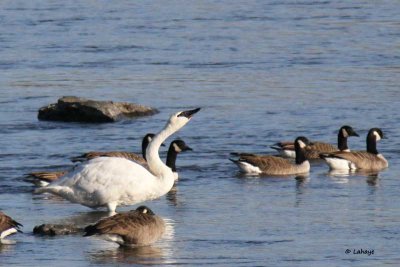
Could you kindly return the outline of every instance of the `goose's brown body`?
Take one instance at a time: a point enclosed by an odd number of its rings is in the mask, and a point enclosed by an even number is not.
[[[136,210],[124,213],[117,214],[113,216],[103,219],[96,223],[85,228],[85,236],[97,235],[101,235],[110,240],[115,239],[112,241],[119,243],[120,245],[133,246],[139,246],[148,245],[153,243],[160,239],[165,231],[165,223],[163,219],[155,214],[147,207],[141,206]]]

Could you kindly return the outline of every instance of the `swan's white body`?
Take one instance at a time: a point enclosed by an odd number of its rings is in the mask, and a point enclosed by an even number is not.
[[[138,164],[123,158],[103,157],[94,159],[80,165],[73,171],[47,186],[36,190],[37,193],[41,193],[46,192],[58,195],[72,202],[81,204],[92,208],[105,207],[113,214],[118,205],[130,205],[149,200],[155,199],[169,192],[174,183],[175,177],[171,169],[164,164],[161,160],[158,153],[159,148],[166,138],[183,127],[197,110],[187,116],[181,115],[185,112],[179,112],[171,116],[171,117],[164,129],[156,135],[147,148],[146,154],[149,170]]]

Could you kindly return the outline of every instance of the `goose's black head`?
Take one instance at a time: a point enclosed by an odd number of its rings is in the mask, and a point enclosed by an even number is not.
[[[147,143],[150,143],[154,137],[156,135],[152,133],[147,133],[149,134],[146,134],[143,140],[143,143],[146,139]]]
[[[355,136],[359,137],[358,133],[356,133],[354,129],[351,126],[345,125],[340,128],[341,133],[343,136],[344,137]]]
[[[381,129],[379,128],[371,128],[368,133],[367,138],[367,140],[374,137],[375,141],[379,141],[381,139],[387,138],[385,137]]]
[[[142,214],[155,215],[153,211],[149,208],[146,206],[140,206],[135,210]]]
[[[173,149],[176,153],[185,152],[183,151],[194,150],[188,146],[183,140],[173,140],[175,141],[171,142],[170,149]]]
[[[299,148],[303,149],[307,146],[311,144],[310,143],[308,139],[307,138],[303,136],[300,136],[295,139],[295,148]]]

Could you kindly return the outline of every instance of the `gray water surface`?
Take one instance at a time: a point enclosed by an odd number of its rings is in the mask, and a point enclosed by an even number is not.
[[[143,1],[3,1],[0,7],[0,209],[22,223],[24,232],[11,238],[18,242],[12,246],[0,246],[0,266],[44,266],[131,265],[298,266],[394,266],[399,263],[400,207],[399,203],[400,105],[400,5],[397,1]],[[72,166],[69,158],[91,150],[119,150],[140,151],[140,141],[146,133],[160,131],[171,113],[195,106],[204,108],[183,129],[167,141],[180,137],[195,150],[179,155],[177,164],[181,178],[173,191],[157,200],[144,203],[168,221],[168,232],[164,239],[149,248],[125,249],[98,239],[78,236],[38,237],[32,235],[33,226],[40,224],[72,222],[84,226],[105,215],[48,195],[32,195],[34,186],[24,181],[24,174],[32,171],[64,169]],[[323,162],[313,162],[308,179],[297,180],[293,177],[246,177],[228,160],[230,152],[274,153],[268,146],[280,140],[291,140],[300,134],[315,140],[335,143],[338,128],[345,124],[351,125],[362,137],[349,139],[350,149],[365,149],[365,135],[371,127],[380,127],[389,138],[381,141],[378,146],[391,165],[376,176],[359,174],[347,176],[331,175]],[[37,120],[37,110],[64,95],[75,95],[94,99],[136,102],[155,107],[161,111],[155,116],[108,124],[42,122]],[[374,251],[372,255],[353,254],[359,249]],[[118,209],[131,210],[136,205]],[[164,147],[160,154],[165,158]]]

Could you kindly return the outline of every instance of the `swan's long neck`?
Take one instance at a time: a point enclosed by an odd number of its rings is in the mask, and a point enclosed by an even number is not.
[[[152,140],[149,145],[146,151],[146,155],[147,161],[149,168],[154,175],[158,177],[163,177],[167,175],[172,175],[171,169],[163,163],[159,156],[159,149],[162,143],[171,135],[178,130],[170,124],[168,123],[163,130],[158,133]]]

